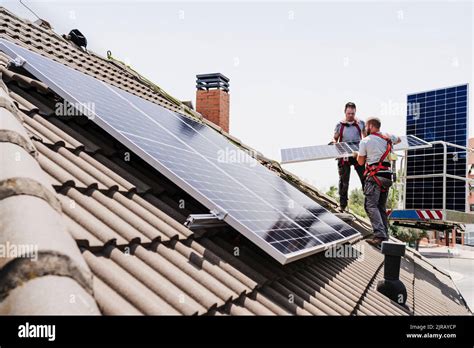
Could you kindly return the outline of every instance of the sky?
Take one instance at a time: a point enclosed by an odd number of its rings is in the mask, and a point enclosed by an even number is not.
[[[401,135],[405,133],[406,94],[473,82],[474,4],[470,1],[317,1],[295,2],[273,1],[210,2],[196,1],[181,2],[149,1],[24,1],[38,16],[50,22],[57,33],[64,34],[77,27],[88,39],[88,49],[104,56],[109,49],[115,58],[122,60],[180,100],[195,100],[195,75],[203,73],[220,72],[230,78],[230,133],[268,157],[279,160],[281,148],[326,144],[331,138],[336,123],[343,118],[344,105],[348,100],[357,103],[357,117],[364,119],[371,116],[381,117],[383,131]],[[323,190],[338,183],[336,160],[324,160],[283,166],[307,182]],[[36,20],[34,16],[17,1],[0,0],[1,4],[20,17]],[[351,188],[360,185],[354,173],[351,178]],[[470,96],[472,114],[472,86]]]

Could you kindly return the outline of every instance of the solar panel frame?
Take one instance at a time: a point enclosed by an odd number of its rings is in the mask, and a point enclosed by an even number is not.
[[[242,222],[228,214],[224,217],[225,221],[281,263],[285,264],[327,248],[334,244],[339,244],[360,236],[359,232],[346,224],[292,186],[285,182],[287,186],[278,188],[284,181],[276,174],[258,164],[261,170],[256,174],[259,179],[272,182],[271,187],[277,192],[291,200],[295,199],[298,209],[294,212],[306,214],[304,219],[300,217],[296,220],[287,217],[289,222],[296,226],[309,221],[313,223],[317,220],[321,228],[331,226],[325,221],[332,221],[333,225],[341,229],[338,231],[334,226],[333,230],[343,237],[333,241],[328,241],[303,250],[285,254],[278,252],[274,245],[269,248],[269,243],[263,242],[263,238],[253,233],[249,233],[248,228]],[[86,115],[93,117],[93,122],[106,131],[116,139],[133,151],[167,177],[211,210],[226,213],[224,209],[199,191],[132,141],[114,127],[100,117],[79,99],[58,84],[30,62],[24,58],[22,63],[20,58],[18,61],[26,70],[45,83],[54,91],[65,100],[73,104],[82,104]],[[110,90],[128,101],[135,111],[152,120],[148,114],[132,103],[129,100],[136,98],[142,103],[148,103],[154,106],[157,105],[109,85],[102,81],[94,79]],[[52,60],[20,47],[3,39],[0,39],[0,49],[12,57],[21,58],[21,52],[37,56],[52,62]],[[199,155],[203,160],[212,164],[210,159],[183,142],[183,145],[188,146],[188,152],[194,156]],[[214,166],[233,181],[233,183],[252,193],[249,188],[241,184],[224,170],[218,167]],[[160,127],[165,131],[179,140],[177,136],[159,123],[155,122],[156,126]],[[312,204],[316,209],[312,212],[306,208],[304,204]],[[318,236],[308,232],[308,237],[323,238],[322,234]],[[59,63],[54,63],[73,71],[77,74],[81,73]],[[310,231],[312,225],[306,228],[299,227],[304,231]],[[186,127],[193,128],[187,123],[180,119]],[[279,209],[274,208],[275,211],[284,215]],[[211,142],[201,134],[196,132],[200,136]],[[152,139],[141,139],[146,142]],[[273,208],[267,201],[266,204]],[[220,141],[219,137],[214,140]],[[94,78],[83,74],[89,78]],[[339,232],[344,232],[347,236]],[[325,219],[321,218],[326,215]]]
[[[358,146],[359,142],[343,142],[329,145],[321,145],[293,148],[281,149],[281,164],[296,163],[335,158],[335,159],[353,156],[354,153],[358,151]],[[405,136],[400,136],[401,141],[402,142],[394,146],[394,151],[398,151],[410,149],[419,149],[431,147],[429,143],[412,135],[407,135]],[[412,144],[416,142],[416,146]]]

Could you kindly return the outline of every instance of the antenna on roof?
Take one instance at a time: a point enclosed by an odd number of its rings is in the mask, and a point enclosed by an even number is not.
[[[34,23],[46,29],[52,29],[52,27],[50,23],[45,20],[40,18],[33,10],[20,0],[19,1],[21,5],[22,5],[36,17],[37,19]]]

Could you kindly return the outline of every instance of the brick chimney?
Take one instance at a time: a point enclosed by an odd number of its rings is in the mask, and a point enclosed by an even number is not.
[[[196,86],[196,111],[203,115],[208,120],[219,126],[228,133],[229,131],[229,79],[225,76],[219,73],[213,73],[211,74],[203,74],[197,75]]]

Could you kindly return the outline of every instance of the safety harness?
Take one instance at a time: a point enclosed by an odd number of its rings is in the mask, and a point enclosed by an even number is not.
[[[348,124],[347,124],[344,122],[340,122],[340,128],[339,133],[338,142],[342,142],[343,135],[344,129]],[[359,125],[357,120],[355,120],[353,124],[356,128],[358,131],[360,138],[361,140],[362,138],[362,131]],[[341,158],[340,160],[342,164],[349,161],[345,158]]]
[[[341,125],[339,133],[338,142],[342,142],[343,135],[344,129],[345,128],[347,124],[343,122],[340,122]],[[355,121],[353,124],[356,128],[358,131],[360,138],[361,140],[362,138],[362,132],[358,123],[358,121]]]
[[[367,179],[371,176],[380,188],[381,192],[386,192],[387,190],[383,186],[380,180],[377,176],[377,173],[381,170],[389,170],[391,166],[384,166],[384,162],[392,150],[392,142],[390,138],[382,134],[378,133],[373,133],[371,134],[385,140],[387,143],[387,147],[385,151],[379,160],[378,163],[369,165],[367,162],[366,167],[364,173],[364,177],[365,175]]]

